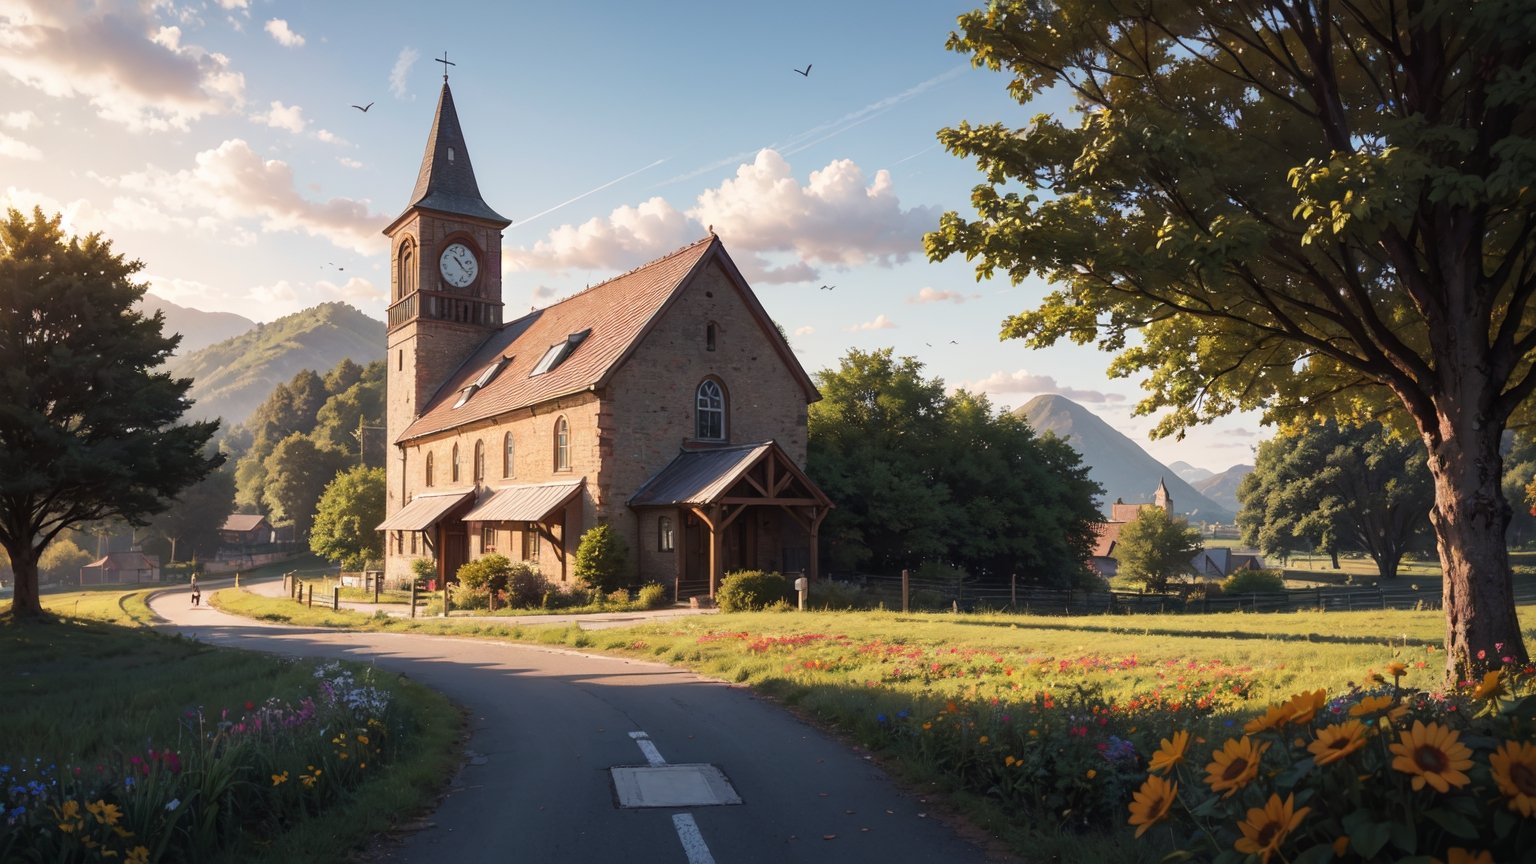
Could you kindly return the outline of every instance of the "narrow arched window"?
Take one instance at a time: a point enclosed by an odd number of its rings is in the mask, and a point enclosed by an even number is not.
[[[474,482],[478,483],[484,480],[485,474],[485,465],[484,442],[477,440],[475,444],[474,454],[473,473]]]
[[[451,452],[450,471],[450,482],[454,484],[458,483],[460,479],[460,464],[459,447],[456,442],[452,448]]]
[[[673,523],[671,517],[663,516],[658,519],[658,551],[669,552],[674,550],[675,546]]]
[[[417,278],[415,256],[415,246],[412,239],[406,238],[401,244],[398,254],[398,273],[394,300],[399,300],[417,291]]]
[[[562,416],[555,422],[555,438],[554,467],[556,471],[565,471],[570,470],[570,430],[568,421]]]
[[[699,439],[719,441],[725,439],[725,403],[723,391],[719,383],[712,379],[707,379],[699,385],[696,396],[696,422],[695,437]]]
[[[426,456],[425,467],[425,486],[429,488],[434,486],[434,454],[429,452]]]
[[[515,453],[513,436],[511,432],[507,432],[504,436],[503,447],[503,453],[502,478],[510,478],[514,476]]]
[[[711,352],[716,350],[717,338],[717,327],[715,323],[711,322],[706,325],[706,350]]]

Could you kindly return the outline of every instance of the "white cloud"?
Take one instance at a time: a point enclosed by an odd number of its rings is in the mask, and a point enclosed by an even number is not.
[[[243,98],[244,76],[230,69],[228,58],[182,42],[179,28],[158,26],[149,16],[149,4],[93,4],[89,11],[77,11],[72,4],[57,4],[49,0],[7,0],[6,14],[0,15],[0,73],[55,98],[86,98],[100,117],[136,131],[186,128],[195,119],[238,107]]]
[[[319,140],[325,143],[341,146],[350,146],[350,142],[327,129],[320,129],[315,132],[315,137]]]
[[[303,109],[299,106],[286,106],[280,101],[271,101],[269,111],[251,115],[252,120],[267,126],[282,129],[297,134],[303,132],[307,124],[303,116]]]
[[[795,329],[792,335],[799,336],[806,336],[814,334],[816,330],[814,326],[807,325]]]
[[[974,293],[969,295],[959,292],[948,290],[939,291],[925,285],[917,294],[907,298],[908,304],[924,304],[942,302],[951,302],[957,304],[962,304],[968,299],[976,299],[981,295]]]
[[[243,139],[229,139],[216,148],[197,153],[194,167],[173,172],[153,166],[118,178],[97,178],[174,219],[190,219],[200,226],[236,231],[255,221],[262,232],[300,231],[362,254],[375,255],[380,251],[378,229],[386,217],[369,211],[366,201],[338,198],[312,202],[299,193],[291,166],[282,161],[262,159]]]
[[[806,264],[891,266],[921,251],[921,236],[937,222],[938,212],[931,207],[902,208],[889,173],[881,170],[868,182],[861,168],[851,160],[836,160],[810,174],[805,185],[795,179],[787,162],[774,150],[764,149],[717,188],[704,191],[688,214],[701,224],[710,224],[734,246],[758,254],[789,253]]]
[[[323,280],[317,283],[317,287],[328,293],[358,305],[384,300],[385,292],[366,278],[360,277],[349,277],[345,283],[338,286]]]
[[[0,157],[6,157],[24,160],[41,160],[42,152],[32,145],[4,134],[0,132]]]
[[[280,45],[291,48],[300,47],[305,44],[305,38],[291,29],[286,20],[274,18],[269,20],[264,26],[265,31]]]
[[[409,73],[419,56],[419,52],[415,48],[405,47],[398,54],[389,76],[389,85],[391,93],[398,98],[406,98],[409,93],[407,83]]]
[[[902,210],[887,172],[882,171],[868,184],[857,164],[840,159],[811,174],[804,186],[790,174],[789,165],[773,150],[764,150],[723,184],[700,194],[694,207],[682,212],[660,197],[614,210],[607,217],[595,217],[578,226],[564,224],[528,249],[507,250],[508,265],[518,270],[627,269],[664,254],[699,237],[709,228],[720,236],[749,280],[758,283],[808,282],[820,278],[816,265],[853,266],[872,264],[891,266],[920,250],[922,233],[936,223],[937,213],[926,206]]]
[[[684,215],[660,197],[654,197],[636,206],[623,206],[614,210],[607,218],[595,217],[579,226],[562,225],[529,249],[505,250],[505,259],[510,269],[562,271],[572,269],[624,270],[698,239],[699,232]]]
[[[351,169],[358,169],[363,167],[363,163],[355,159],[348,157],[338,157],[338,163],[344,167]]]
[[[239,9],[242,10],[249,8],[249,0],[216,0],[217,4],[226,11],[231,11]]]
[[[38,116],[30,110],[20,110],[6,113],[0,116],[0,126],[21,131],[25,131],[40,122]]]
[[[973,392],[985,393],[994,398],[1003,395],[1030,394],[1058,394],[1079,402],[1102,403],[1118,403],[1126,401],[1122,394],[1079,389],[1059,384],[1053,376],[1031,373],[1027,370],[1021,369],[1014,372],[998,371],[981,380],[962,383],[958,386]]]
[[[844,329],[850,332],[858,332],[891,329],[895,329],[897,325],[882,313],[878,315],[870,321],[849,326]]]

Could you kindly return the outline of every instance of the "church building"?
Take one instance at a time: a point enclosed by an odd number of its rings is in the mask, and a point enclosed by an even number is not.
[[[556,586],[572,587],[575,553],[584,531],[602,522],[611,525],[628,548],[629,582],[666,584],[677,599],[713,594],[725,572],[758,568],[816,577],[818,532],[832,502],[806,475],[807,406],[821,395],[714,234],[540,310],[503,321],[501,231],[511,223],[482,200],[446,76],[414,189],[405,210],[384,230],[391,247],[391,293],[387,324],[387,490],[385,536],[387,579],[408,579],[414,559],[431,559],[440,578],[451,578],[463,563],[494,552],[532,563]]]

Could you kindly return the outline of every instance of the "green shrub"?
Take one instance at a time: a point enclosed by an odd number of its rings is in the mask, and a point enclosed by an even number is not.
[[[453,609],[486,609],[489,605],[490,589],[482,587],[478,588],[459,583],[450,585],[450,592]]]
[[[606,594],[625,586],[625,572],[627,568],[627,549],[622,539],[609,523],[600,522],[585,532],[582,536],[575,555],[573,573],[577,580]]]
[[[615,605],[622,605],[627,606],[631,600],[629,590],[621,588],[611,591],[604,597],[604,601],[608,604]]]
[[[464,588],[479,591],[500,591],[505,589],[512,569],[512,563],[506,556],[494,553],[461,565],[455,575],[459,583]]]
[[[1222,584],[1222,592],[1227,594],[1234,593],[1242,594],[1251,593],[1285,593],[1284,579],[1278,571],[1268,570],[1240,570],[1228,577]]]
[[[652,609],[661,608],[668,605],[667,588],[659,583],[648,583],[639,590],[636,602],[637,607],[644,609]]]
[[[411,561],[410,567],[418,582],[420,587],[424,587],[426,580],[433,579],[437,577],[437,566],[435,560],[431,558],[416,558]]]
[[[780,573],[771,573],[758,570],[732,572],[726,575],[716,592],[716,601],[723,612],[752,611],[764,609],[777,602],[788,601],[790,588],[788,581]]]
[[[518,562],[510,565],[507,580],[507,598],[510,606],[518,608],[533,608],[548,604],[545,599],[550,590],[549,583],[538,569],[528,562]]]

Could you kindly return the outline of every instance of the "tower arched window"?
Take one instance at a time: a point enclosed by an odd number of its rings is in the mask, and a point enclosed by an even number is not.
[[[556,420],[554,431],[554,471],[570,471],[570,428],[567,419],[562,416]]]
[[[401,244],[398,251],[398,271],[393,299],[397,301],[417,291],[417,272],[415,242],[408,236]]]
[[[478,483],[484,480],[485,474],[485,464],[484,441],[477,440],[475,444],[473,468],[473,478],[474,482]]]
[[[434,487],[434,454],[429,452],[426,456],[425,465],[425,486],[429,488]]]
[[[725,417],[725,398],[721,385],[713,379],[706,379],[699,386],[696,392],[696,416],[695,437],[701,440],[722,441],[726,438]]]
[[[459,447],[456,442],[452,448],[451,452],[450,471],[450,482],[454,484],[458,483],[460,479],[460,460]]]
[[[515,453],[514,444],[514,438],[510,431],[505,433],[503,444],[503,453],[502,478],[510,478],[514,476]]]

